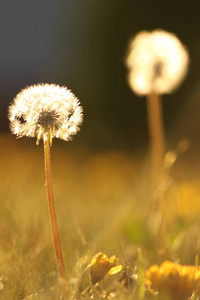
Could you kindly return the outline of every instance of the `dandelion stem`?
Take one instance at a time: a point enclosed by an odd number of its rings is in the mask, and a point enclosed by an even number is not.
[[[165,147],[164,128],[163,121],[162,108],[162,104],[161,99],[157,93],[156,92],[152,92],[147,95],[147,109],[148,121],[150,140],[150,149],[151,169],[152,183],[154,184],[158,182],[159,175],[162,169],[163,161],[165,154]]]
[[[63,287],[67,288],[67,281],[63,258],[60,241],[57,223],[56,213],[55,208],[53,191],[52,182],[51,168],[50,153],[50,133],[46,142],[44,142],[44,152],[45,168],[46,182],[47,190],[47,194],[49,209],[50,219],[51,223],[51,227],[53,238],[55,252],[57,263],[58,269]]]

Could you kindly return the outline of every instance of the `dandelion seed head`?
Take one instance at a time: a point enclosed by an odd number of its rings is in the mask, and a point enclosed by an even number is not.
[[[72,92],[65,87],[61,87],[53,84],[37,84],[23,89],[15,98],[9,109],[9,116],[11,132],[19,137],[25,136],[37,138],[37,145],[42,137],[45,143],[50,135],[51,140],[54,137],[62,139],[66,141],[70,140],[74,134],[78,131],[83,119],[83,110],[78,100]]]
[[[152,32],[141,31],[130,43],[126,63],[129,70],[128,79],[129,84],[133,91],[139,95],[146,95],[153,91],[160,94],[169,93],[176,89],[184,78],[187,72],[189,57],[186,49],[175,35],[161,30],[156,30]]]

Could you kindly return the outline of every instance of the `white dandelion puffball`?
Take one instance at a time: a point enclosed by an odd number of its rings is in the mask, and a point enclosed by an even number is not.
[[[175,35],[161,30],[156,30],[152,32],[141,31],[131,42],[129,48],[129,52],[126,61],[127,66],[129,70],[128,80],[129,84],[133,91],[139,95],[145,95],[151,92],[155,92],[159,94],[169,93],[176,89],[184,78],[187,72],[189,57],[186,49]]]
[[[45,143],[50,136],[50,142],[53,137],[62,139],[66,141],[70,140],[72,135],[76,134],[83,119],[83,110],[78,100],[72,92],[65,87],[61,87],[53,84],[37,84],[23,89],[15,98],[9,109],[9,116],[11,132],[19,137],[25,136],[37,138],[37,145],[42,137]]]

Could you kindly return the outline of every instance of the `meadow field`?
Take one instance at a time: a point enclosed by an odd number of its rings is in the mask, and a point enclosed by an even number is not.
[[[200,91],[200,49],[199,38],[200,34],[199,1],[187,3],[183,1],[103,1],[69,1],[58,0],[20,1],[1,1],[0,8],[1,18],[0,79],[0,300],[186,300],[200,300]]]
[[[194,153],[189,149],[175,159],[175,152],[170,152],[166,158],[165,165],[160,184],[153,195],[149,182],[149,169],[145,149],[134,153],[128,153],[112,150],[100,152],[77,148],[73,143],[64,143],[54,139],[54,144],[51,152],[53,183],[58,223],[64,259],[69,285],[69,299],[163,299],[172,299],[162,296],[151,288],[150,284],[145,275],[146,270],[153,265],[159,265],[165,261],[172,261],[180,264],[197,266],[199,251],[199,214],[200,210],[199,159],[194,160]],[[0,138],[1,160],[1,183],[0,188],[1,196],[0,211],[1,217],[0,238],[1,242],[0,253],[0,299],[60,299],[61,294],[50,228],[46,194],[42,143],[36,147],[34,139],[16,139],[12,134],[2,134]],[[109,258],[115,254],[118,259],[116,265],[121,265],[120,271],[113,275],[103,274],[103,279],[93,286],[84,273],[92,258],[100,252],[106,254]],[[195,285],[194,289],[195,293],[192,299],[198,299],[198,290]],[[174,299],[185,299],[182,293],[182,298],[178,296]],[[186,288],[184,283],[182,289]]]

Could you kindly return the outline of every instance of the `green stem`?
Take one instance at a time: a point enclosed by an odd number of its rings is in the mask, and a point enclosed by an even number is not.
[[[57,263],[58,269],[60,276],[61,280],[61,284],[65,287],[65,291],[67,288],[67,280],[66,275],[63,258],[60,241],[57,223],[56,213],[55,208],[53,191],[52,182],[51,168],[50,153],[50,138],[49,136],[47,140],[44,144],[44,150],[45,170],[46,180],[47,194],[49,209],[49,213],[50,217],[52,234],[53,238],[55,252]]]

